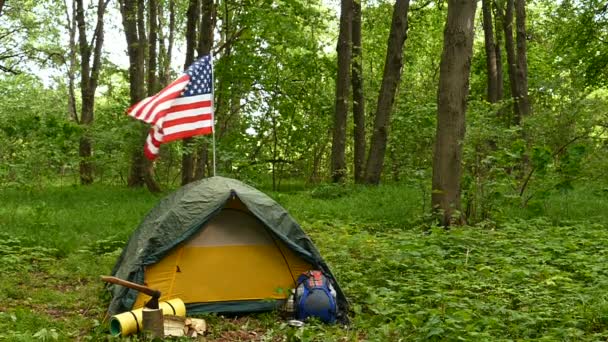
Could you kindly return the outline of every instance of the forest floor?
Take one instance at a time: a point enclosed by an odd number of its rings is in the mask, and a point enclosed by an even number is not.
[[[512,207],[503,210],[499,219],[447,231],[425,224],[422,218],[428,209],[423,193],[405,185],[386,185],[376,188],[348,188],[338,191],[332,187],[271,194],[303,225],[332,269],[352,305],[351,325],[347,328],[310,322],[301,328],[290,327],[278,314],[270,313],[240,317],[204,316],[209,326],[208,341],[293,341],[525,340],[608,340],[608,193],[583,191],[565,196],[557,194],[545,201],[542,214]],[[127,239],[144,215],[160,199],[144,191],[106,186],[86,187],[50,187],[43,189],[0,189],[0,340],[25,341],[120,340],[110,336],[104,319],[109,297],[98,277],[109,273]]]

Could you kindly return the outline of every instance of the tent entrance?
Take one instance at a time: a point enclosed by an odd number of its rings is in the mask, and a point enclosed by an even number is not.
[[[224,208],[190,239],[179,245],[157,263],[146,267],[144,273],[144,281],[147,286],[160,290],[162,294],[161,300],[180,298],[186,303],[205,303],[281,299],[286,299],[288,288],[293,288],[298,275],[312,267],[296,255],[278,239],[273,236],[259,220],[248,211],[238,198],[229,200]],[[142,308],[147,296],[139,294],[133,308]]]

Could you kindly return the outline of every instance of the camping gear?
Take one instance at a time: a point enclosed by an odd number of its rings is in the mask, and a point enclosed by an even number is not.
[[[106,282],[126,287],[148,295],[150,298],[142,309],[129,312],[113,316],[110,321],[110,330],[112,335],[116,336],[120,335],[125,336],[134,332],[139,332],[141,330],[149,332],[153,338],[160,338],[164,337],[163,319],[163,308],[159,306],[159,299],[161,292],[157,290],[115,277],[103,276],[100,278]],[[174,299],[174,304],[178,304],[181,309],[179,313],[176,310],[174,305],[169,302],[162,302],[166,308],[165,312],[168,314],[179,315],[185,315],[185,308],[183,302],[178,299]]]
[[[131,334],[142,332],[144,326],[143,319],[143,307],[135,310],[125,312],[115,315],[110,318],[110,333],[114,336],[127,336]],[[184,317],[186,316],[186,309],[185,305],[181,299],[177,298],[166,301],[159,302],[159,309],[162,310],[163,315],[172,315]]]
[[[309,238],[289,214],[277,203],[265,194],[239,181],[222,177],[211,177],[186,185],[161,200],[157,206],[150,211],[129,239],[112,272],[114,276],[158,289],[162,292],[160,301],[178,297],[185,301],[188,313],[219,312],[223,313],[265,311],[282,307],[299,274],[310,269],[321,269],[336,289],[339,312],[346,312],[347,301],[330,270]],[[109,309],[110,313],[122,312],[142,307],[148,296],[131,289],[114,286],[110,288],[113,296]]]
[[[336,293],[326,277],[319,270],[314,270],[303,273],[298,279],[295,297],[295,306],[296,318],[302,321],[310,317],[315,317],[326,323],[335,323],[337,316]]]
[[[164,338],[164,327],[163,310],[159,308],[157,309],[152,309],[145,306],[142,310],[142,322],[143,332],[149,334],[151,338]]]
[[[305,323],[299,320],[292,319],[287,322],[287,324],[293,327],[302,327],[306,324]]]
[[[164,327],[165,337],[184,337],[184,336],[196,338],[205,334],[207,329],[206,323],[204,319],[194,318],[190,318],[168,315],[164,317]]]

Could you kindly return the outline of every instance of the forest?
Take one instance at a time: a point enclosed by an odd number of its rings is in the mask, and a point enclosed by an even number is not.
[[[106,311],[110,298],[98,276],[109,273],[138,223],[166,195],[185,185],[215,176],[237,179],[266,193],[288,210],[310,237],[332,269],[349,302],[350,326],[330,326],[314,321],[298,329],[288,325],[275,313],[229,317],[208,314],[208,341],[227,341],[590,340],[608,340],[608,228],[608,2],[602,0],[111,0],[0,0],[0,271],[0,340],[121,340],[108,335]],[[213,60],[213,133],[161,144],[157,160],[146,159],[143,152],[150,125],[126,115],[128,108],[169,85],[200,57],[207,55]]]

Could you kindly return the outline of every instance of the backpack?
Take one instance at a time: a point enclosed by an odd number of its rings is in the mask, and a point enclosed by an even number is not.
[[[329,281],[320,271],[307,271],[298,277],[295,298],[294,300],[296,317],[299,320],[304,320],[309,317],[316,317],[326,323],[335,323],[337,314],[336,293]]]

